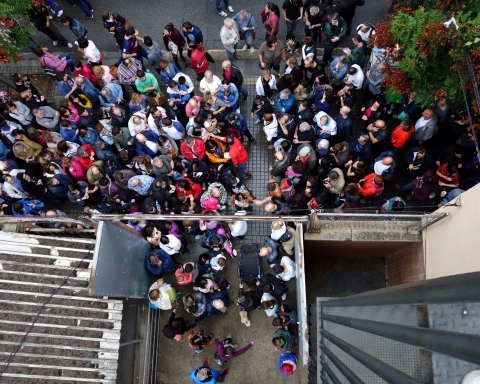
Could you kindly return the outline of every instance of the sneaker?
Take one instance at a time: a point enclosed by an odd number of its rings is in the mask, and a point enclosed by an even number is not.
[[[227,7],[228,11],[231,13],[235,12],[234,11],[234,9],[231,5]]]
[[[93,13],[94,11],[94,9],[91,9],[90,12]]]
[[[272,106],[276,105],[275,104],[275,101],[269,98],[267,98]]]
[[[246,327],[250,327],[251,326],[251,322],[248,320],[245,324]]]
[[[73,49],[73,45],[69,42],[67,45],[67,47],[71,49],[72,47]]]
[[[48,15],[49,19],[53,19],[53,16],[49,15],[49,17]]]
[[[282,295],[281,298],[283,300],[287,299],[286,298],[286,293]]]
[[[249,139],[249,143],[253,144],[254,145],[258,144],[257,143],[255,139],[251,139],[250,141]]]
[[[270,144],[268,147],[268,149],[273,149],[274,148],[274,144]]]
[[[229,370],[228,366],[227,368],[223,369],[223,371],[222,371],[224,375],[227,375],[229,371]]]
[[[52,43],[55,48],[58,44],[58,41],[53,41],[53,43]]]
[[[223,10],[220,12],[219,11],[219,15],[223,17],[226,17],[227,16],[227,12],[226,14]]]
[[[63,14],[63,10],[61,10],[55,15],[58,17],[59,17]]]
[[[434,199],[436,195],[436,192],[435,191],[433,192],[429,195],[429,199]]]
[[[226,208],[225,204],[224,206],[223,204],[220,208],[220,210],[225,210]]]
[[[208,359],[205,359],[203,362],[203,366],[207,366],[209,363]]]
[[[237,256],[238,253],[237,252],[234,248],[232,251],[233,256]]]
[[[229,332],[227,335],[227,339],[232,339],[233,336],[232,333]]]
[[[249,94],[248,91],[246,95],[244,95],[244,97],[243,101],[246,102],[248,99]]]
[[[247,174],[244,175],[246,176],[242,179],[246,180],[249,179],[253,177],[251,173]]]
[[[86,19],[93,19],[93,15],[89,16],[86,16]]]
[[[74,44],[78,46],[78,41],[75,41]]]
[[[250,48],[250,52],[253,53],[254,53],[255,49],[253,46],[251,47]]]
[[[248,46],[245,44],[242,49],[243,50],[247,50]]]

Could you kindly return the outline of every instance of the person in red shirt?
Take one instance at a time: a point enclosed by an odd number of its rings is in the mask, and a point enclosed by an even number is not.
[[[224,157],[231,160],[234,165],[241,171],[245,174],[244,179],[248,179],[252,176],[249,171],[246,163],[248,159],[248,153],[243,145],[238,138],[230,136],[226,137],[222,137],[213,135],[212,136],[219,140],[227,143],[229,147],[229,151],[224,153]]]
[[[414,127],[410,119],[404,119],[399,126],[396,127],[392,133],[390,141],[392,145],[395,152],[397,152],[407,143],[411,136],[414,131]]]
[[[205,55],[205,50],[202,44],[192,41],[189,43],[189,47],[191,50],[190,65],[193,70],[197,73],[197,80],[200,81],[202,80],[206,71],[210,69],[210,64],[207,59]]]
[[[90,144],[83,144],[82,146],[77,149],[77,156],[78,162],[86,172],[91,166],[95,160],[94,155],[96,154]]]
[[[370,199],[375,196],[379,195],[384,189],[384,182],[382,177],[374,173],[372,173],[364,177],[364,179],[360,180],[358,184],[360,188],[360,193],[364,199]]]
[[[202,187],[198,184],[194,183],[191,179],[187,178],[185,178],[181,180],[176,184],[176,188],[177,196],[187,196],[192,195],[194,198],[196,200],[200,198],[202,191]]]
[[[191,162],[196,159],[202,160],[205,155],[205,144],[203,140],[189,136],[186,136],[180,145],[180,152],[185,158]]]
[[[274,35],[276,36],[279,30],[279,19],[280,11],[278,6],[274,3],[270,1],[266,4],[265,9],[261,12],[262,22],[264,23],[266,31],[266,37],[270,35]]]
[[[458,188],[459,182],[458,167],[454,164],[450,163],[446,163],[439,166],[434,176],[435,181],[437,181],[439,186],[443,189],[449,189]]]

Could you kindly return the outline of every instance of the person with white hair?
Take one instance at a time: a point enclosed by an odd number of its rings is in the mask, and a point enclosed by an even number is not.
[[[238,28],[235,22],[230,18],[226,18],[224,21],[224,25],[220,32],[220,38],[225,49],[228,60],[232,62],[236,57],[236,48],[238,43],[240,39]]]
[[[204,77],[200,82],[199,87],[199,91],[204,94],[208,93],[209,91],[211,95],[216,95],[219,91],[222,84],[221,85],[221,80],[209,70],[208,70],[204,72]]]
[[[335,120],[326,113],[321,111],[315,115],[314,120],[317,126],[317,131],[321,138],[330,138],[330,136],[336,135],[337,131],[337,125]]]
[[[232,20],[238,22],[239,26],[240,33],[244,35],[245,39],[245,44],[242,49],[245,50],[249,48],[251,53],[254,53],[254,35],[255,31],[258,27],[257,23],[255,19],[252,14],[248,13],[245,9],[243,9],[233,17]]]
[[[123,102],[123,92],[121,86],[118,84],[113,83],[109,83],[102,89],[101,94],[99,98],[100,104],[104,107],[110,108],[113,104],[119,104]]]
[[[292,113],[294,105],[295,99],[295,97],[293,93],[287,88],[285,88],[278,93],[276,98],[276,102],[278,110],[281,113]]]
[[[150,187],[154,180],[155,179],[151,177],[146,175],[139,175],[134,177],[133,177],[128,180],[128,189],[129,189],[143,196],[148,196],[150,193]]]
[[[131,137],[135,137],[137,133],[141,133],[149,129],[147,125],[147,121],[145,113],[137,112],[130,118],[128,123],[128,127]]]

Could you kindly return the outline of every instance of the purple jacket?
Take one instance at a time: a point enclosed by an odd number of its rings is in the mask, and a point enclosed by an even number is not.
[[[39,61],[45,66],[49,68],[53,69],[59,72],[64,71],[67,64],[67,60],[62,60],[48,52],[45,52],[44,56],[39,57]]]
[[[220,357],[221,358],[225,360],[230,360],[243,354],[247,352],[253,345],[254,344],[250,343],[246,346],[243,348],[239,350],[234,352],[233,354],[228,356],[223,354],[223,347],[225,343],[225,341],[224,340],[220,341],[217,339],[214,340],[217,352]]]

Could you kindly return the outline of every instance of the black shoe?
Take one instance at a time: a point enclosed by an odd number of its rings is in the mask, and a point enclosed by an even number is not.
[[[243,99],[245,103],[248,99],[249,94],[248,91],[246,95],[244,95],[244,99]]]
[[[187,62],[186,58],[181,56],[182,57],[180,57],[183,62],[186,63]]]
[[[254,145],[258,144],[257,143],[255,139],[249,139],[249,143],[250,143]]]

